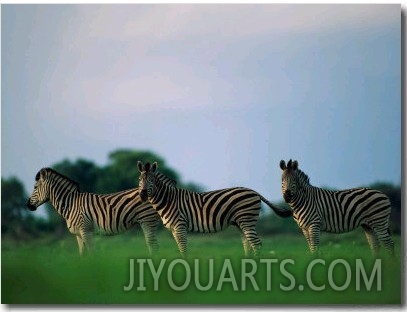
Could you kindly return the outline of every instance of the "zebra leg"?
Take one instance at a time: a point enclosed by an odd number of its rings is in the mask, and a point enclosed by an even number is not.
[[[251,247],[244,234],[242,233],[244,232],[241,232],[241,236],[244,250],[245,257],[248,257],[250,255],[250,251]]]
[[[187,231],[185,226],[178,226],[177,228],[173,228],[172,231],[173,236],[177,244],[182,257],[185,258],[187,257]]]
[[[90,253],[92,249],[92,233],[86,230],[82,230],[84,229],[80,230],[80,236],[83,242],[83,251],[87,250],[85,251],[88,253]]]
[[[76,235],[77,243],[78,243],[79,251],[80,256],[82,256],[84,251],[84,242],[81,236],[80,235]]]
[[[387,225],[379,228],[373,228],[373,230],[381,244],[391,256],[394,256],[394,243],[391,236],[390,227]]]
[[[149,251],[149,254],[152,255],[158,251],[158,242],[156,237],[157,229],[157,224],[147,223],[141,223],[140,225],[143,231],[145,238],[146,243]]]
[[[252,250],[254,255],[257,257],[259,254],[261,247],[262,246],[261,241],[258,236],[254,226],[250,226],[245,227],[241,227],[242,232],[245,239],[245,241],[247,241],[250,246]],[[247,256],[246,250],[245,248],[245,253]]]
[[[362,227],[365,233],[366,238],[368,242],[373,255],[377,255],[380,247],[379,242],[375,233],[372,229],[372,228],[367,225],[362,225]]]
[[[311,253],[319,257],[320,255],[319,247],[320,241],[320,228],[319,224],[313,224],[308,228],[309,244],[309,245]]]
[[[302,229],[302,231],[307,242],[309,250],[311,250],[311,243],[309,234],[308,229]]]

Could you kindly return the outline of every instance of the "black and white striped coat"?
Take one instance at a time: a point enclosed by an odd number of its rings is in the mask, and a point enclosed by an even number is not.
[[[386,195],[379,191],[367,188],[357,188],[338,191],[331,191],[316,187],[310,184],[308,176],[298,168],[298,162],[290,160],[286,165],[282,159],[279,166],[282,170],[282,191],[284,199],[291,207],[293,211],[293,216],[306,238],[311,252],[317,251],[320,243],[320,232],[342,233],[351,231],[361,226],[364,229],[366,237],[373,252],[376,253],[381,243],[386,250],[393,254],[394,244],[390,234],[390,226],[389,219],[391,211],[391,205],[390,201]]]
[[[150,254],[158,249],[158,245],[156,237],[156,233],[160,220],[158,215],[149,203],[144,203],[140,200],[138,188],[131,189],[111,194],[96,194],[84,192],[80,192],[78,183],[72,180],[50,168],[43,168],[37,174],[34,189],[27,203],[27,207],[33,211],[39,206],[48,201],[65,220],[69,231],[76,236],[79,248],[79,253],[82,255],[85,249],[89,249],[91,244],[91,237],[94,232],[109,235],[123,232],[131,228],[137,223],[139,223],[144,233],[146,241]]]
[[[283,217],[287,217],[292,215],[291,211],[278,208],[274,206],[262,196],[253,190],[242,187],[231,188],[214,191],[199,193],[177,188],[163,183],[162,175],[156,174],[157,163],[144,165],[139,161],[138,166],[140,173],[139,187],[141,200],[148,200],[160,216],[165,226],[171,230],[182,255],[187,253],[187,232],[194,232],[209,233],[221,231],[230,225],[237,226],[241,231],[244,248],[247,255],[251,249],[256,255],[261,245],[256,231],[256,227],[262,200],[279,215]]]

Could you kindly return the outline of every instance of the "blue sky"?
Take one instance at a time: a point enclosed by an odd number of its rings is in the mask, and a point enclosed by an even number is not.
[[[286,4],[240,5],[145,5],[137,4],[115,5],[2,5],[2,117],[1,169],[3,178],[14,175],[21,179],[30,193],[37,170],[67,158],[74,160],[80,157],[91,160],[100,165],[106,164],[108,153],[118,148],[149,149],[163,156],[169,165],[181,173],[183,180],[195,182],[210,190],[234,186],[248,186],[273,201],[281,201],[279,160],[293,158],[310,177],[312,184],[340,189],[370,184],[377,181],[399,184],[401,179],[401,5],[290,5]]]

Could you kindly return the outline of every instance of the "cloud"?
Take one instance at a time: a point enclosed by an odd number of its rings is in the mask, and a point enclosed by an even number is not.
[[[110,67],[103,75],[89,77],[85,74],[80,77],[73,73],[67,84],[57,86],[52,92],[55,96],[63,94],[69,97],[65,100],[69,103],[83,103],[82,109],[88,115],[95,113],[102,113],[115,114],[119,106],[121,113],[136,110],[140,112],[170,109],[194,109],[217,103],[233,92],[229,82],[215,76],[211,78],[197,74],[193,69],[179,62],[175,58],[155,57],[144,57],[142,63],[119,60]],[[120,70],[122,75],[115,75],[119,68],[123,66],[122,62],[127,62],[128,66]],[[64,90],[58,93],[60,89]]]
[[[87,24],[86,28],[91,36],[130,39],[134,39],[153,44],[159,41],[177,40],[194,37],[206,37],[215,36],[219,38],[242,38],[255,35],[276,35],[310,32],[321,32],[335,28],[360,28],[379,27],[394,21],[395,14],[400,13],[400,7],[396,5],[354,4],[249,4],[173,4],[147,5],[128,4],[124,5],[94,5],[90,6],[82,5],[78,7],[78,13],[82,21]]]
[[[155,4],[151,5],[139,4],[128,4],[124,5],[76,5],[76,16],[64,35],[72,38],[63,40],[75,42],[76,49],[60,51],[67,56],[60,61],[76,56],[81,62],[75,65],[83,67],[81,79],[106,79],[124,84],[116,89],[115,96],[128,93],[134,87],[136,91],[138,85],[155,92],[154,102],[159,102],[161,92],[153,87],[159,82],[163,84],[164,92],[173,89],[168,95],[171,101],[187,94],[194,81],[203,88],[194,88],[194,92],[201,90],[205,92],[220,81],[223,74],[230,69],[224,67],[232,57],[234,66],[250,58],[253,48],[262,49],[261,42],[277,44],[289,37],[309,33],[315,34],[336,31],[353,29],[353,32],[377,29],[393,22],[400,13],[398,5],[385,5],[325,4],[309,5],[287,4],[262,4],[258,5],[244,4]],[[221,68],[221,74],[210,68],[211,64],[221,59],[223,63],[212,67]],[[284,47],[284,53],[290,52]]]
[[[154,107],[157,109],[162,109],[171,104],[174,109],[176,106],[177,102],[188,96],[189,91],[187,83],[174,78],[168,75],[168,71],[164,72],[154,71],[147,75],[123,80],[116,83],[112,83],[106,101],[116,105],[120,105],[121,109],[132,108],[142,109]]]

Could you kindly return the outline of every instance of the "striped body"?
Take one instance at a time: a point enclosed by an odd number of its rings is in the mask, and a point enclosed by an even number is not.
[[[74,234],[83,226],[101,234],[110,235],[120,233],[129,230],[137,223],[149,221],[154,223],[157,219],[157,214],[151,209],[151,205],[145,205],[139,199],[139,195],[138,188],[110,194],[98,194],[73,192],[66,197],[66,203],[61,205],[53,205],[66,221],[69,230]]]
[[[137,223],[141,224],[150,253],[158,249],[158,244],[156,238],[156,232],[160,218],[150,204],[142,203],[139,196],[138,188],[110,194],[97,194],[81,192],[77,183],[49,168],[43,168],[37,175],[34,190],[28,201],[27,205],[30,210],[34,210],[43,203],[49,201],[55,209],[66,221],[69,231],[77,237],[80,254],[83,254],[84,248],[89,248],[92,233],[96,232],[101,234],[110,235],[123,232],[133,227]]]
[[[291,211],[283,210],[274,206],[255,191],[247,188],[239,187],[207,192],[199,193],[177,188],[163,183],[162,179],[155,171],[156,167],[154,163],[150,171],[150,165],[148,162],[145,167],[139,162],[139,169],[141,173],[139,186],[141,199],[149,200],[162,219],[164,226],[171,230],[180,250],[181,254],[185,255],[187,251],[187,241],[186,232],[192,232],[209,233],[221,231],[231,225],[237,226],[240,229],[246,255],[252,250],[256,254],[261,246],[261,242],[255,229],[261,206],[261,201],[266,202],[275,212],[281,216],[291,216]]]
[[[292,203],[294,218],[301,228],[308,227],[317,220],[320,223],[321,231],[336,233],[342,233],[354,230],[369,220],[369,222],[389,216],[391,208],[387,196],[378,191],[366,188],[360,188],[338,191],[330,191],[315,187],[309,187],[307,191],[306,198],[303,202],[296,201]],[[372,213],[374,215],[369,218]]]
[[[302,230],[308,242],[311,252],[318,251],[320,231],[336,233],[342,233],[351,231],[361,226],[364,230],[370,246],[373,252],[377,252],[380,242],[391,253],[393,253],[394,245],[390,233],[390,228],[389,219],[391,211],[391,204],[387,196],[379,191],[366,188],[359,188],[337,191],[331,191],[312,186],[307,175],[298,169],[298,162],[290,160],[286,166],[284,161],[280,161],[280,166],[283,171],[282,176],[282,191],[284,199],[291,207],[293,211],[293,216],[299,226]]]
[[[149,198],[154,207],[160,216],[164,225],[168,228],[178,227],[181,222],[187,229],[190,232],[210,233],[222,231],[230,225],[246,220],[254,225],[256,224],[260,210],[260,196],[254,191],[250,189],[239,187],[201,193],[192,192],[187,190],[164,186],[162,192],[158,192]]]

